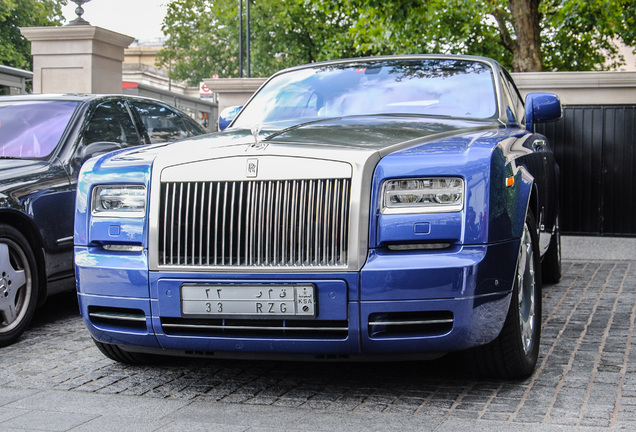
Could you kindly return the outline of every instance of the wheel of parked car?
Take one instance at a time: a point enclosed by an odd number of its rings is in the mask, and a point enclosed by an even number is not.
[[[474,364],[480,374],[487,376],[510,379],[527,377],[532,373],[537,362],[540,342],[541,310],[541,283],[540,258],[534,217],[529,213],[526,218],[517,261],[517,268],[510,307],[502,330],[499,336],[491,343],[474,349],[473,356]]]
[[[0,224],[0,346],[5,346],[14,342],[24,332],[32,317],[36,307],[38,284],[35,257],[26,239],[21,233],[11,226]]]
[[[554,232],[552,235],[551,241],[548,250],[544,256],[542,263],[542,279],[544,283],[558,283],[562,275],[561,250],[561,240],[559,220],[559,216],[557,212]]]

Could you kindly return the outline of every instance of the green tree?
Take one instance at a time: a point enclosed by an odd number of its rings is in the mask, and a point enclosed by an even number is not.
[[[32,57],[30,51],[30,43],[21,35],[19,27],[55,26],[60,25],[63,21],[62,6],[66,5],[67,0],[0,0],[0,64],[28,70],[32,70]]]
[[[588,70],[601,69],[621,61],[617,56],[615,42],[621,40],[628,45],[634,45],[636,28],[636,8],[634,0],[490,0],[479,2],[468,0],[320,0],[323,6],[329,8],[345,8],[354,22],[345,36],[352,39],[358,52],[368,54],[409,53],[449,53],[485,55],[496,59],[512,70],[519,71],[564,70]]]
[[[168,5],[167,14],[163,23],[163,30],[168,39],[157,57],[157,64],[170,70],[171,76],[176,79],[186,80],[192,85],[216,72],[222,77],[239,77],[239,18],[237,1],[194,0],[173,0]],[[318,8],[310,0],[252,0],[250,4],[251,62],[252,76],[268,76],[281,68],[329,58],[331,51],[324,48],[330,39],[348,29],[348,22],[337,12]],[[354,55],[352,44],[345,44],[340,52]]]
[[[622,63],[615,45],[618,40],[632,47],[636,42],[636,2],[631,0],[487,0],[478,2],[471,0],[251,0],[252,68],[253,76],[266,76],[283,67],[321,60],[368,55],[422,53],[447,53],[481,55],[494,58],[513,71],[568,70],[598,70]],[[226,77],[238,76],[238,1],[174,0],[170,3],[163,29],[169,40],[159,57],[160,65],[171,68],[173,77],[195,83],[214,72]]]

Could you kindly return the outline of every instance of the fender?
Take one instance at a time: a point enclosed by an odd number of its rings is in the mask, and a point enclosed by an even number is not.
[[[491,243],[520,238],[522,234],[526,215],[532,193],[534,179],[525,166],[519,164],[520,153],[525,154],[527,150],[520,145],[520,141],[515,138],[511,138],[502,141],[493,152],[491,162],[491,192],[489,202],[489,235],[488,242]],[[507,144],[511,144],[508,148]]]

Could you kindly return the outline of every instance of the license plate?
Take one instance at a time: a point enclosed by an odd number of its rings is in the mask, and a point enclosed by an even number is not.
[[[263,318],[306,317],[311,318],[316,316],[316,309],[315,288],[312,284],[290,285],[210,285],[184,284],[181,288],[181,300],[182,316],[189,316],[232,317]]]

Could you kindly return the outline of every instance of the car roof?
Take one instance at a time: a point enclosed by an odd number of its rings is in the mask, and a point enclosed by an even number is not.
[[[381,61],[402,60],[413,60],[438,59],[475,61],[484,63],[499,67],[502,67],[497,61],[491,58],[480,56],[448,54],[405,54],[401,55],[394,55],[372,56],[361,57],[331,60],[300,65],[284,69],[276,73],[275,75],[286,72],[299,69],[319,67],[327,65],[365,63]]]
[[[158,100],[144,97],[119,94],[72,94],[28,94],[22,95],[0,96],[0,102],[23,101],[62,101],[85,102],[95,100],[112,98],[117,97],[115,98],[142,100],[145,100],[164,103]]]
[[[27,94],[23,95],[0,96],[0,101],[32,101],[36,100],[41,101],[85,101],[90,100],[103,95],[87,94]]]

